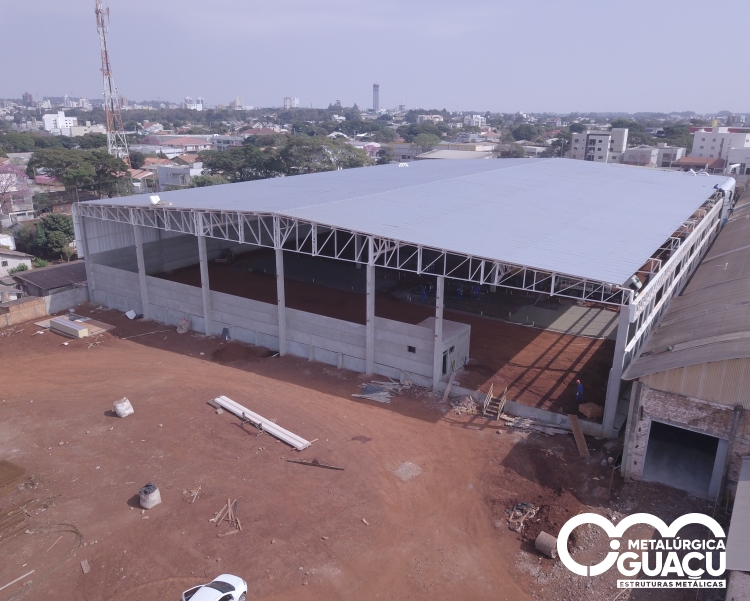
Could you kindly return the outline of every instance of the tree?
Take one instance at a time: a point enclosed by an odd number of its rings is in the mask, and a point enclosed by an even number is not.
[[[72,217],[63,213],[51,213],[42,217],[36,225],[36,232],[35,245],[39,248],[51,253],[59,254],[67,258],[71,255],[69,244],[75,237]]]
[[[387,146],[383,146],[377,150],[377,157],[376,164],[380,165],[387,164],[391,162],[393,158],[391,148]]]
[[[412,144],[418,150],[422,153],[428,152],[440,143],[440,138],[432,134],[424,133],[416,136]]]
[[[227,179],[222,175],[203,175],[192,178],[188,186],[190,188],[206,187],[209,186],[220,185],[228,183]]]
[[[359,167],[374,164],[365,151],[355,147],[342,140],[332,140],[320,137],[293,136],[279,152],[279,159],[286,175],[292,175],[335,170],[339,168],[348,168]]]
[[[525,152],[522,146],[519,144],[511,143],[513,144],[508,145],[508,148],[501,151],[498,158],[525,158]]]
[[[527,123],[522,123],[511,129],[511,133],[516,141],[523,140],[527,140],[531,141],[535,139],[538,135],[538,131],[536,127],[531,124]]]
[[[140,169],[145,163],[146,158],[144,154],[140,152],[136,151],[131,151],[129,154],[131,166],[134,169]]]
[[[203,151],[199,156],[209,174],[213,176],[221,175],[229,182],[242,182],[276,177],[282,174],[282,169],[276,157],[276,152],[272,149],[264,150],[251,144],[247,144],[240,147],[232,147],[222,152],[216,151]]]
[[[585,125],[579,122],[574,122],[576,123],[571,123],[569,127],[569,131],[572,133],[579,133],[586,132],[587,130]]]
[[[23,168],[9,163],[0,165],[0,213],[9,214],[12,210],[12,205],[14,201],[25,197],[28,191],[27,177]]]

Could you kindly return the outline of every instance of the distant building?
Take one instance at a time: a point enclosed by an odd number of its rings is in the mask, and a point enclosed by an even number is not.
[[[242,110],[244,105],[242,97],[237,96],[234,100],[231,101],[229,105],[230,109],[237,110]]]
[[[346,121],[346,117],[341,115],[334,114],[332,117],[332,120],[338,123],[339,122],[341,122]]]
[[[203,166],[202,162],[195,162],[187,165],[157,165],[157,169],[158,187],[159,191],[165,191],[187,187],[192,179],[203,174]]]
[[[669,168],[685,155],[685,148],[681,147],[669,147],[666,143],[662,143],[655,147],[643,145],[625,150],[622,156],[622,163],[637,166]]]
[[[628,128],[614,128],[608,131],[598,131],[594,130],[585,132],[572,134],[571,153],[571,158],[581,160],[611,163],[621,163],[623,154],[627,148]]]
[[[213,144],[208,140],[191,137],[179,137],[162,141],[162,146],[170,147],[176,150],[181,150],[180,154],[192,152],[199,152],[205,150],[210,150],[213,148]]]
[[[730,149],[743,148],[750,148],[750,130],[743,128],[715,127],[697,130],[694,134],[693,143],[690,158],[717,158],[726,159]]]
[[[727,154],[727,162],[726,173],[729,174],[750,175],[750,148],[732,148]]]
[[[299,108],[299,98],[295,97],[284,97],[283,104],[284,109]]]
[[[427,121],[430,121],[434,123],[443,122],[444,120],[442,115],[417,115],[417,123],[423,123]]]
[[[464,125],[478,127],[482,127],[486,126],[486,118],[480,115],[466,115],[463,121]]]
[[[373,112],[377,113],[380,111],[379,92],[379,83],[375,83],[373,86]]]
[[[181,104],[181,108],[190,110],[203,111],[204,109],[204,99],[200,97],[195,101],[190,97],[186,97]]]
[[[54,133],[55,130],[61,130],[65,128],[70,128],[78,125],[76,117],[66,117],[64,111],[60,111],[55,114],[45,114],[42,118],[43,126],[45,131]]]
[[[27,107],[33,107],[34,105],[33,95],[27,92],[26,91],[23,95],[23,105]]]
[[[239,147],[243,145],[245,137],[241,136],[217,135],[212,138],[213,150],[224,151],[232,147]]]

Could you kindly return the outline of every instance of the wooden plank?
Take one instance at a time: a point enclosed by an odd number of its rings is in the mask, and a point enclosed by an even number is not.
[[[585,438],[581,429],[577,415],[569,414],[568,416],[580,456],[586,458],[590,457],[590,455]]]
[[[446,402],[453,384],[455,377],[456,373],[455,371],[451,373],[451,374],[447,385],[444,394],[442,401]]]

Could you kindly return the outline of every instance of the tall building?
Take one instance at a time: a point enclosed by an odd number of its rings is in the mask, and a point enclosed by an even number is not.
[[[627,148],[628,128],[614,128],[608,131],[590,131],[572,134],[571,158],[598,162],[621,163],[623,159],[623,154]]]
[[[295,97],[285,97],[283,103],[284,109],[297,108],[299,107],[299,98]]]
[[[231,108],[235,110],[242,110],[242,109],[244,105],[242,97],[237,96],[234,100],[230,102],[230,108]]]
[[[715,127],[711,128],[702,128],[694,133],[693,143],[690,157],[725,159],[730,149],[745,148],[750,148],[750,131],[745,129],[721,127]]]
[[[380,112],[379,93],[379,83],[375,83],[373,86],[373,112]]]
[[[26,91],[23,95],[23,102],[24,106],[29,107],[35,106],[34,105],[33,95],[27,92]]]

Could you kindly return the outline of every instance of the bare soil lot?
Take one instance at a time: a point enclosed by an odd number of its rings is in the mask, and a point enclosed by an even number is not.
[[[508,398],[532,406],[563,413],[576,413],[575,380],[580,378],[584,384],[586,400],[603,405],[615,344],[612,340],[578,337],[516,325],[494,318],[488,318],[465,312],[445,310],[445,319],[472,325],[470,359],[461,378],[461,386],[487,391],[492,383],[496,392],[508,389]],[[291,308],[357,323],[365,324],[365,295],[356,291],[343,290],[307,281],[285,279],[286,304]],[[240,266],[209,263],[209,279],[212,290],[269,303],[276,303],[276,279],[274,273],[250,272]],[[376,294],[375,312],[377,316],[413,324],[434,315],[434,306],[421,305],[402,301],[386,292]],[[158,277],[193,286],[200,286],[200,273],[196,265]]]
[[[458,418],[427,392],[412,391],[387,405],[350,398],[365,376],[292,357],[269,357],[265,350],[189,333],[178,336],[173,328],[142,320],[130,321],[117,312],[83,307],[78,312],[117,326],[97,339],[67,340],[49,332],[32,336],[39,328],[30,323],[0,331],[0,364],[4,369],[0,399],[0,460],[10,460],[26,469],[25,485],[0,500],[0,512],[41,498],[17,528],[0,531],[0,587],[34,569],[32,574],[2,591],[1,599],[47,600],[52,598],[124,601],[179,598],[180,591],[224,572],[240,574],[250,585],[249,599],[494,599],[611,599],[617,594],[613,579],[602,576],[595,586],[571,579],[557,563],[537,556],[526,535],[508,530],[505,510],[520,501],[547,500],[544,527],[557,528],[554,507],[579,503],[600,512],[649,510],[655,513],[705,509],[705,504],[677,491],[644,485],[624,485],[611,468],[598,465],[606,453],[602,441],[589,440],[593,457],[588,463],[578,457],[572,437],[516,434],[480,418]],[[255,436],[229,413],[218,414],[205,402],[224,394],[315,443],[300,454],[267,435]],[[218,538],[229,527],[208,522],[228,498],[237,499],[243,533]],[[159,486],[163,503],[144,513],[138,506],[137,489],[151,480]],[[122,420],[112,413],[112,402],[124,396],[130,398],[136,413]],[[338,472],[286,462],[285,458],[312,459],[346,468]],[[407,461],[423,471],[406,482],[392,473]],[[621,599],[695,599],[667,591],[648,596],[622,595]],[[83,574],[80,561],[88,560],[91,572]],[[189,491],[201,487],[194,504]]]

